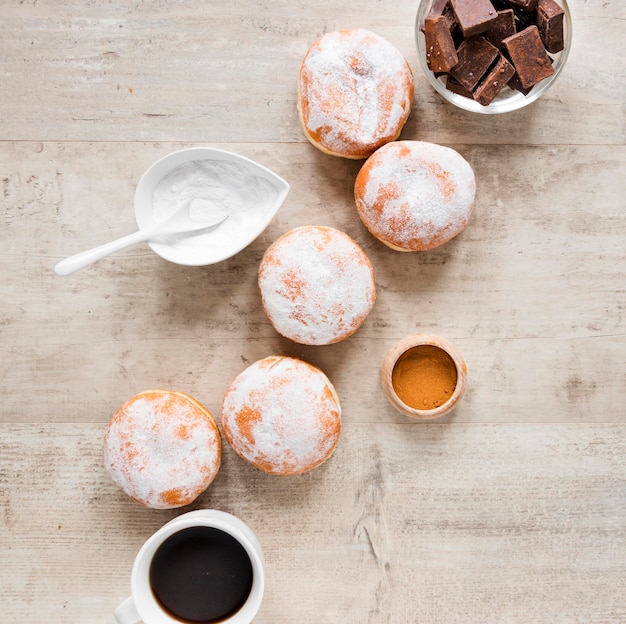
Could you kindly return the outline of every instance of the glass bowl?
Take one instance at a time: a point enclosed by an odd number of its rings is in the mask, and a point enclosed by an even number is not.
[[[554,0],[564,11],[563,23],[564,37],[564,48],[561,52],[549,54],[553,61],[554,73],[534,86],[527,95],[506,86],[490,104],[485,106],[474,100],[448,90],[445,81],[446,75],[437,77],[427,66],[425,38],[422,30],[425,19],[429,12],[432,4],[432,0],[421,0],[418,7],[415,25],[415,36],[419,62],[426,77],[433,88],[449,102],[459,108],[472,112],[487,114],[494,114],[510,112],[520,109],[535,101],[540,97],[555,83],[565,64],[571,48],[572,38],[572,23],[571,14],[566,0]]]

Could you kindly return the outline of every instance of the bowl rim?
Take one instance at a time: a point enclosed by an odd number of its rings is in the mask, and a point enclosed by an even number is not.
[[[565,45],[562,51],[551,56],[554,60],[555,73],[535,85],[526,96],[520,92],[515,92],[505,99],[496,99],[486,107],[474,100],[449,91],[441,81],[436,78],[426,63],[424,37],[421,27],[433,0],[420,0],[417,11],[414,27],[414,33],[418,59],[421,68],[430,85],[448,102],[461,109],[471,112],[490,115],[516,111],[522,109],[538,99],[552,86],[562,71],[565,65],[572,47],[572,16],[567,0],[555,0],[564,11],[564,31]]]

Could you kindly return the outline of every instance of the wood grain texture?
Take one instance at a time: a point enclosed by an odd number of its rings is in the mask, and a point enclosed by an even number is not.
[[[166,521],[186,510],[154,511],[139,507],[120,492],[103,469],[101,448],[105,425],[122,402],[141,391],[158,386],[188,392],[218,416],[225,386],[251,362],[276,352],[301,357],[325,370],[339,393],[344,427],[337,451],[325,465],[300,478],[274,478],[261,474],[225,448],[223,466],[214,484],[189,508],[216,507],[239,515],[258,532],[268,563],[267,593],[256,624],[518,624],[623,624],[626,620],[623,586],[626,575],[626,203],[624,3],[613,0],[571,0],[575,43],[562,77],[542,99],[522,111],[494,118],[455,110],[432,91],[418,67],[413,36],[415,3],[365,0],[361,3],[245,0],[185,1],[6,0],[0,3],[0,268],[3,282],[0,309],[0,591],[5,622],[112,622],[113,608],[128,594],[131,563],[142,542]],[[373,239],[356,216],[352,187],[361,163],[329,157],[312,148],[301,133],[295,103],[296,74],[305,50],[322,32],[349,27],[368,27],[396,44],[415,71],[415,105],[401,138],[436,142],[456,148],[474,167],[478,187],[475,211],[467,228],[448,244],[429,252],[401,255]],[[140,244],[63,279],[51,270],[61,258],[133,231],[132,200],[138,178],[155,159],[179,148],[205,144],[237,152],[269,167],[291,183],[291,194],[268,229],[243,252],[218,266],[189,268],[169,264]],[[306,224],[329,225],[345,231],[363,247],[374,266],[379,298],[366,322],[352,338],[328,347],[302,347],[278,336],[263,313],[255,277],[266,247],[286,230]],[[395,412],[383,398],[379,378],[383,357],[396,341],[417,330],[441,335],[457,345],[468,365],[468,390],[454,412],[432,423],[416,423]]]
[[[374,424],[346,424],[336,453],[320,468],[302,477],[284,478],[263,475],[225,448],[223,467],[210,490],[191,507],[217,507],[238,515],[250,523],[263,544],[268,570],[267,594],[256,623],[415,622],[557,623],[620,622],[626,618],[626,599],[618,589],[626,573],[623,521],[626,511],[625,425],[468,425]],[[179,512],[149,511],[126,498],[110,481],[99,458],[104,425],[80,424],[3,425],[0,464],[3,528],[1,543],[5,597],[10,594],[11,621],[43,621],[41,608],[49,622],[111,622],[110,609],[129,592],[128,573],[135,553],[150,533]]]
[[[424,139],[440,143],[457,141],[460,131],[468,141],[481,143],[572,144],[624,144],[624,90],[619,88],[626,70],[620,44],[625,9],[620,2],[572,0],[575,42],[568,65],[555,88],[530,109],[489,120],[442,105],[418,68],[414,40],[415,2],[395,3],[367,0],[356,5],[330,1],[314,4],[239,0],[214,2],[198,7],[188,3],[166,1],[101,3],[58,0],[53,6],[15,0],[4,3],[0,34],[4,53],[0,59],[5,95],[0,123],[0,137],[21,140],[156,140],[248,142],[301,142],[302,135],[295,106],[296,76],[302,58],[311,42],[326,31],[356,27],[370,28],[392,42],[405,54],[416,74],[416,104],[407,129]]]
[[[404,336],[421,330],[441,335],[456,343],[469,367],[469,392],[449,420],[467,422],[626,422],[622,398],[625,380],[624,281],[626,215],[622,204],[626,155],[620,147],[455,146],[473,165],[479,183],[476,207],[469,226],[452,242],[430,252],[402,254],[390,250],[370,236],[358,219],[351,188],[359,164],[331,159],[308,145],[230,144],[221,146],[258,160],[292,182],[292,191],[273,223],[250,247],[227,262],[210,267],[186,269],[161,260],[142,244],[62,279],[51,271],[60,258],[134,230],[132,207],[135,182],[153,159],[187,144],[119,143],[0,143],[0,166],[11,173],[3,180],[5,239],[0,245],[0,258],[5,276],[5,310],[0,331],[11,356],[0,363],[5,399],[3,421],[106,421],[125,399],[149,387],[174,387],[191,393],[213,410],[218,410],[227,384],[246,364],[276,352],[305,357],[324,369],[339,389],[347,421],[399,422],[379,390],[379,369],[387,349]],[[360,243],[373,262],[379,297],[364,326],[349,341],[328,347],[301,347],[279,337],[262,310],[256,279],[259,260],[270,242],[291,228],[311,223],[339,227]]]

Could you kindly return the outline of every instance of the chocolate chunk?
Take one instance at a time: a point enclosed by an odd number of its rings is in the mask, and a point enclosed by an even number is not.
[[[458,59],[457,65],[451,69],[450,74],[469,91],[473,91],[476,86],[489,69],[494,61],[500,55],[498,49],[481,36],[475,36],[467,39],[460,45],[457,51]]]
[[[505,81],[511,89],[527,95],[537,83],[554,74],[552,54],[560,53],[565,47],[565,11],[558,0],[432,0],[428,18],[445,18],[450,37],[445,33],[440,21],[429,24],[429,35],[426,53],[428,65],[437,79],[443,77],[448,90],[473,99],[487,106],[496,99]],[[453,45],[456,49],[458,62],[454,65]],[[425,24],[421,23],[420,30],[425,34]]]
[[[532,89],[532,87],[524,88],[521,83],[517,74],[515,72],[511,79],[509,80],[508,85],[511,89],[521,92],[524,95],[528,95]]]
[[[470,37],[488,30],[497,17],[497,12],[490,0],[449,0],[456,19],[465,37]]]
[[[535,12],[515,7],[515,11],[516,29],[518,32],[533,24],[536,24],[535,16]]]
[[[516,7],[520,7],[529,11],[533,11],[536,7],[538,0],[508,0],[509,4]]]
[[[564,49],[564,32],[563,28],[564,12],[562,8],[553,0],[539,0],[537,7],[537,26],[542,40],[547,51],[551,53],[558,53]]]
[[[425,34],[426,56],[428,67],[434,72],[447,72],[458,63],[458,58],[453,39],[444,16],[430,17],[430,16],[425,19]]]
[[[530,87],[554,73],[554,69],[542,41],[537,27],[533,25],[518,33],[502,41],[519,78],[521,84],[525,89]]]
[[[426,18],[432,17],[445,16],[451,34],[457,27],[455,18],[448,0],[433,0],[430,10]],[[424,34],[425,30],[425,24],[422,24],[420,29]]]
[[[524,88],[521,83],[519,77],[516,72],[510,80],[509,79],[508,85],[511,89],[516,90],[520,92],[524,95],[528,95],[532,89],[534,85],[528,88]],[[551,63],[552,61],[551,57],[550,59]]]
[[[473,99],[472,92],[468,90],[449,74],[446,81],[446,88],[452,92],[463,96],[468,98]]]
[[[506,85],[516,72],[514,68],[501,54],[494,66],[476,88],[473,94],[474,99],[484,106],[488,106]]]
[[[497,13],[497,17],[490,29],[484,33],[486,39],[501,50],[503,49],[502,40],[516,33],[515,16],[513,9],[508,9]]]
[[[448,4],[444,10],[443,15],[446,19],[449,29],[452,34],[456,30],[460,31],[450,4]]]

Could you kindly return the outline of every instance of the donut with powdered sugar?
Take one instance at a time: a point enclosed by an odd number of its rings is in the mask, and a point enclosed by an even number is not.
[[[208,488],[218,473],[221,461],[221,439],[217,425],[210,412],[194,399],[185,393],[162,390],[150,390],[136,395],[119,408],[111,420],[106,430],[103,447],[105,467],[115,483],[136,502],[155,509],[177,508],[189,504]]]
[[[345,233],[333,228],[320,226],[302,226],[289,231],[274,242],[266,251],[259,266],[258,281],[263,307],[270,321],[278,333],[300,344],[313,345],[325,345],[338,342],[351,336],[362,324],[373,307],[376,297],[376,288],[372,266],[367,256],[357,243]]]
[[[223,399],[221,421],[224,437],[237,454],[260,470],[270,474],[287,476],[305,473],[320,465],[331,456],[339,439],[341,426],[341,409],[336,392],[328,378],[320,369],[300,359],[285,356],[273,355],[253,363],[235,378],[228,387]]]
[[[304,133],[314,146],[327,154],[354,159],[365,159],[379,147],[397,138],[406,122],[412,108],[414,87],[413,74],[406,60],[397,48],[379,35],[365,29],[351,29],[328,33],[311,45],[302,62],[298,80],[297,105]]]
[[[356,178],[354,192],[357,211],[362,221],[372,235],[393,249],[401,251],[420,251],[432,249],[445,243],[460,233],[466,226],[473,212],[476,188],[474,173],[469,163],[455,150],[441,145],[417,141],[398,141],[384,146],[375,152],[363,165]]]

